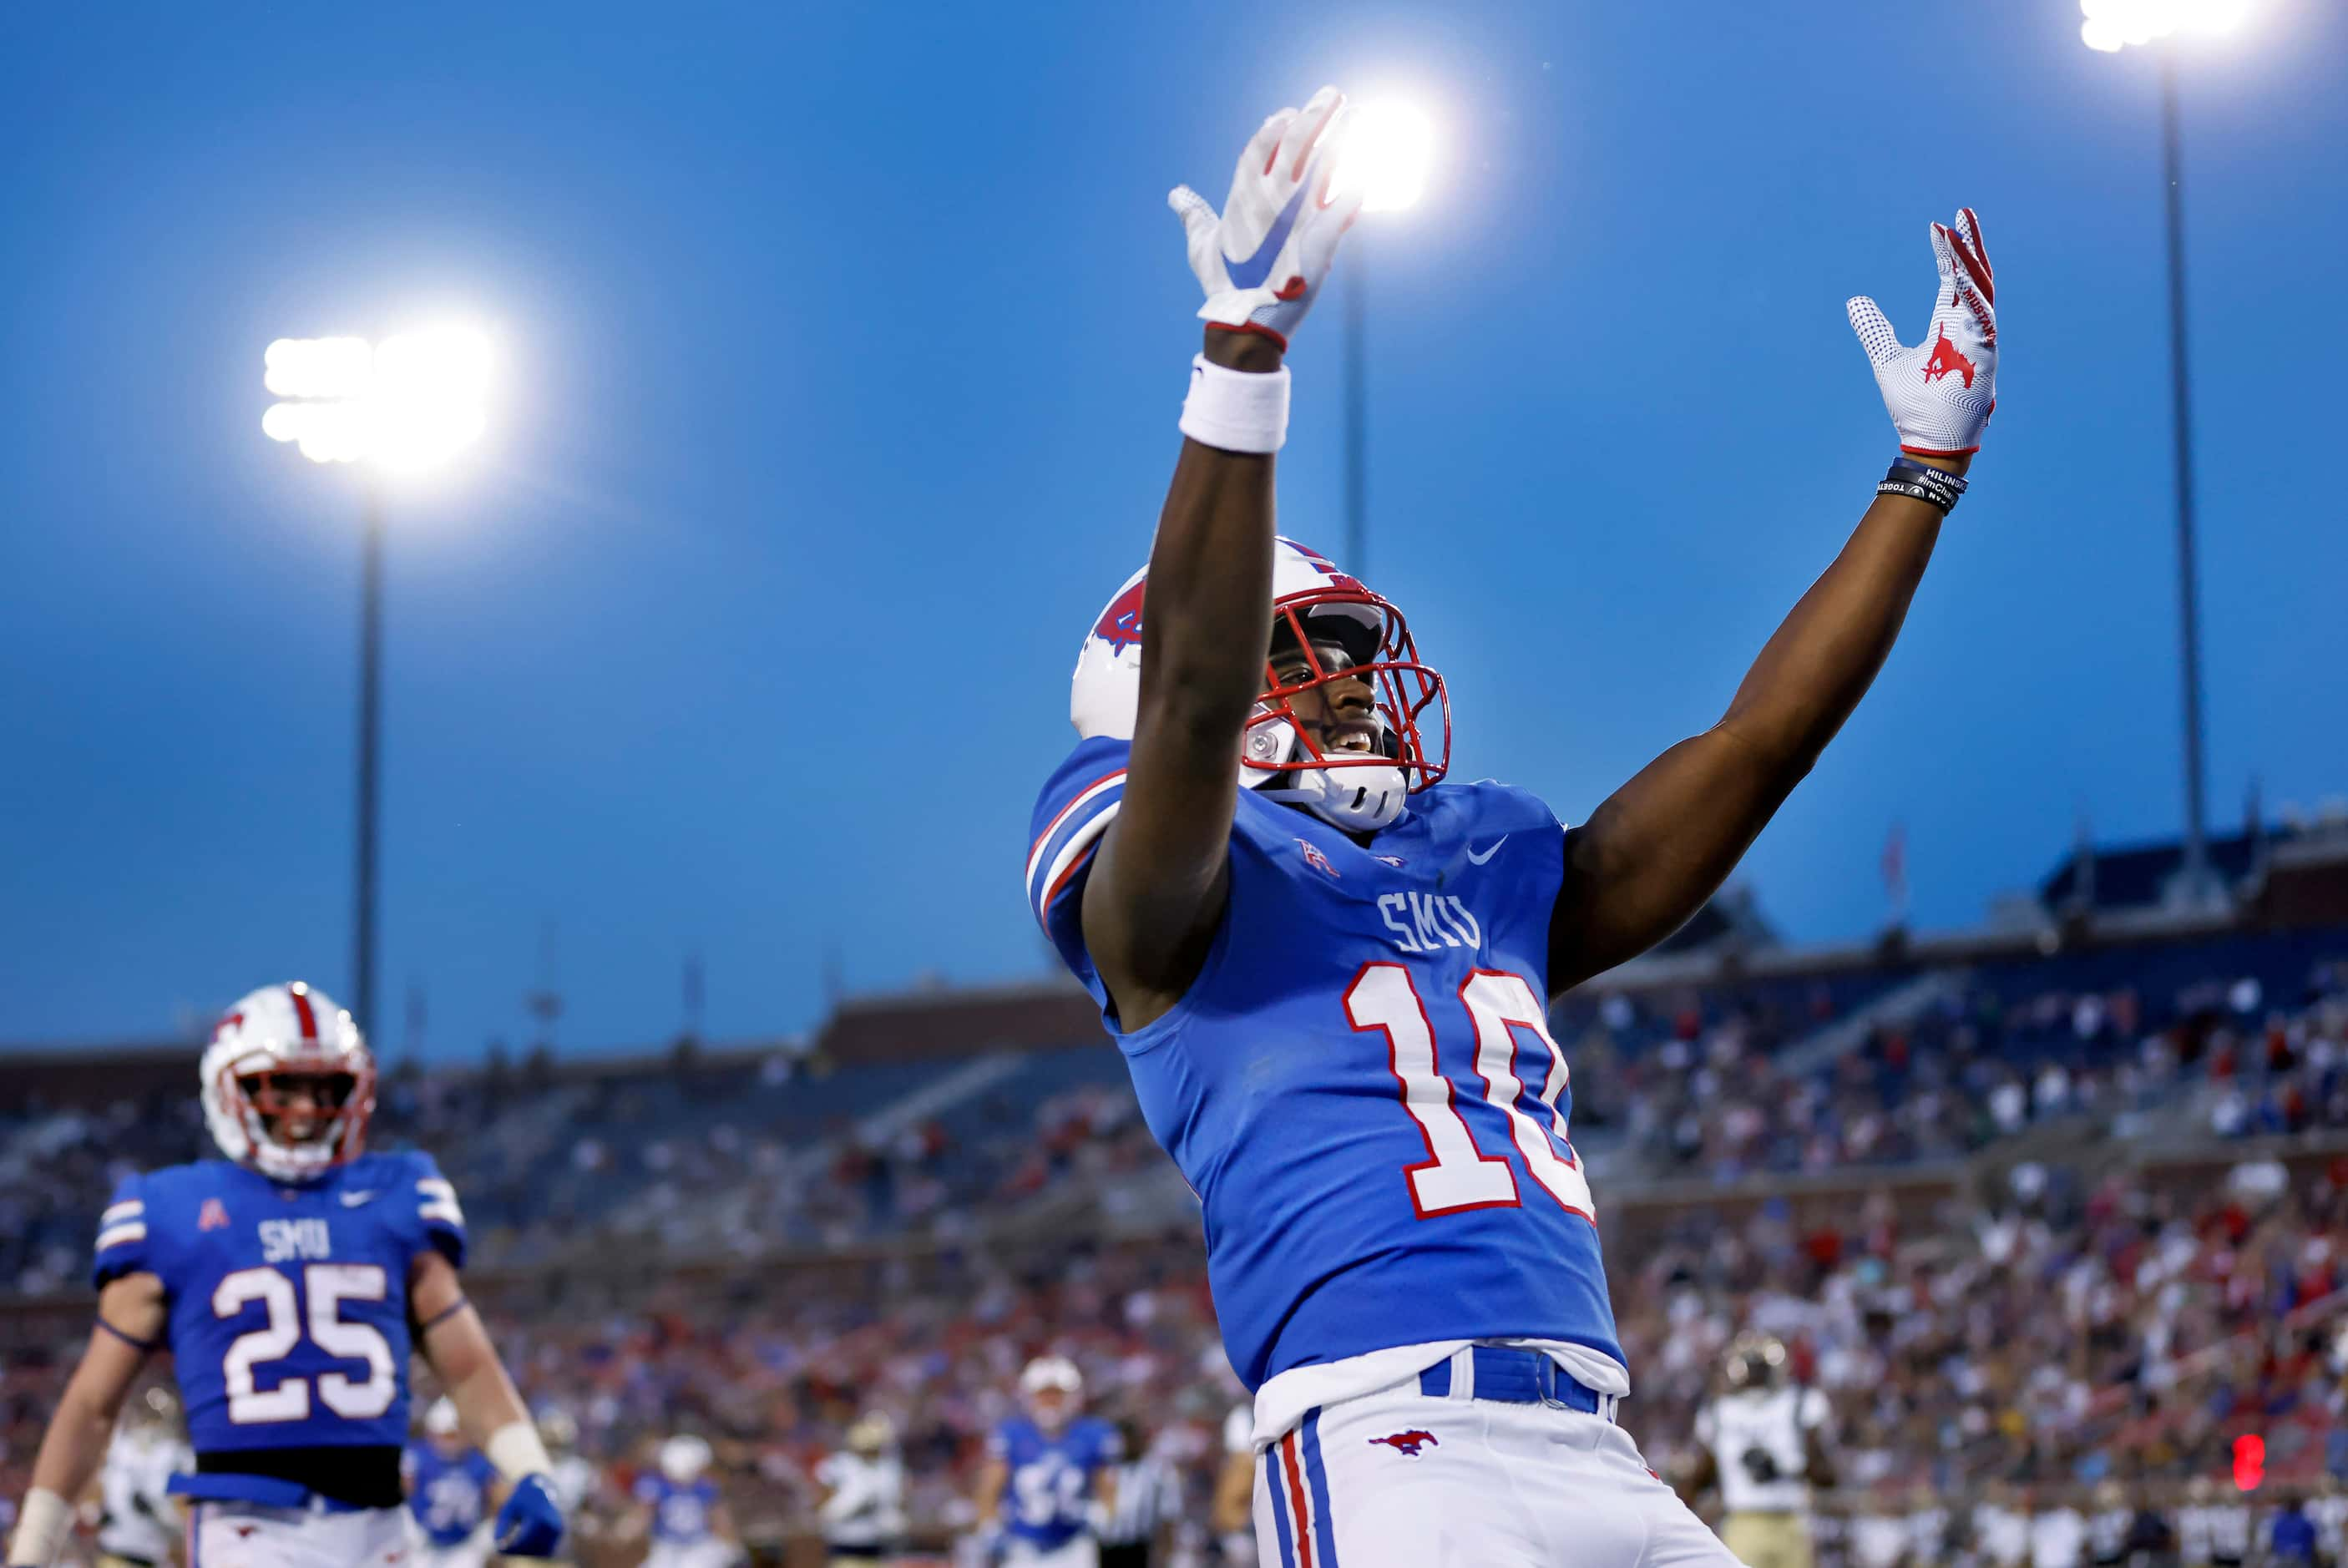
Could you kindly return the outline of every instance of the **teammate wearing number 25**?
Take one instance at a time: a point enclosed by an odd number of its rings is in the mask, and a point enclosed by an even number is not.
[[[1207,296],[1178,460],[1148,565],[1108,603],[1080,647],[1071,711],[1082,740],[1042,791],[1026,869],[1031,906],[1070,969],[1089,987],[1128,1062],[1147,1120],[1201,1198],[1212,1287],[1230,1361],[1253,1390],[1259,1555],[1285,1568],[1656,1564],[1733,1562],[1612,1424],[1629,1385],[1601,1267],[1597,1210],[1568,1136],[1569,1070],[1543,1022],[1550,998],[1641,952],[1678,926],[1714,891],[1854,707],[1890,649],[1992,407],[1996,357],[1992,279],[1972,214],[1931,232],[1941,282],[1925,346],[1902,348],[1869,301],[1850,307],[1900,433],[1902,452],[1841,552],[1768,641],[1719,723],[1670,749],[1570,830],[1522,789],[1448,781],[1448,701],[1395,606],[1324,557],[1273,534],[1273,455],[1284,438],[1290,377],[1282,361],[1359,205],[1330,179],[1345,135],[1341,95],[1327,90],[1268,119],[1247,146],[1220,213],[1186,188],[1171,196]]]
[[[456,1194],[427,1155],[364,1152],[376,1082],[372,1058],[352,1018],[322,994],[297,982],[253,991],[222,1016],[200,1065],[201,1107],[221,1158],[124,1179],[100,1218],[93,1274],[99,1294],[98,1326],[43,1440],[7,1564],[49,1568],[124,1396],[148,1354],[170,1351],[197,1467],[170,1484],[188,1504],[188,1563],[208,1568],[350,1568],[401,1563],[410,1550],[400,1465],[408,1427],[408,1359],[420,1350],[508,1490],[494,1531],[500,1553],[545,1558],[561,1540],[561,1520],[546,1484],[551,1462],[458,1280],[467,1236]]]

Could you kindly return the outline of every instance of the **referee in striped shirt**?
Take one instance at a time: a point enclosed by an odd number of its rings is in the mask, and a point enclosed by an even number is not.
[[[1144,1434],[1136,1423],[1126,1419],[1118,1423],[1128,1460],[1116,1467],[1114,1506],[1097,1532],[1099,1568],[1148,1568],[1164,1532],[1181,1513],[1184,1489],[1175,1469],[1155,1447],[1144,1442]]]

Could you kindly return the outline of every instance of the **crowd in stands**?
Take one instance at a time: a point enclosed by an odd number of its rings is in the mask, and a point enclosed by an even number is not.
[[[2059,961],[1968,974],[1911,1016],[1867,1029],[1857,1048],[1798,1071],[1781,1060],[1788,1040],[1837,1016],[1831,993],[1813,985],[1807,1007],[1794,1015],[1767,994],[1725,1006],[1693,997],[1644,1008],[1620,995],[1568,1012],[1578,1032],[1560,1037],[1575,1071],[1577,1122],[1618,1123],[1650,1172],[1732,1182],[1751,1176],[1958,1159],[2031,1128],[2068,1120],[2126,1136],[2181,1107],[2225,1139],[2348,1126],[2348,940],[2264,955],[2273,975],[2198,969],[2163,994],[2136,979],[2099,985]]]

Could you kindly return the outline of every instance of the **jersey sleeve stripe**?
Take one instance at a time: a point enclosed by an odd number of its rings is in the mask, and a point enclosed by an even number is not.
[[[144,1239],[148,1232],[143,1222],[134,1221],[101,1230],[97,1239],[96,1249],[101,1253],[115,1246]]]
[[[418,1193],[428,1199],[440,1200],[453,1204],[457,1201],[453,1184],[445,1179],[432,1178],[418,1179],[416,1186]]]
[[[1088,824],[1085,830],[1072,840],[1055,862],[1052,878],[1035,911],[1048,931],[1050,908],[1067,884],[1090,859],[1107,828],[1117,813],[1117,806],[1113,802]]]
[[[1088,805],[1114,787],[1120,794],[1127,769],[1118,769],[1093,781],[1079,791],[1035,841],[1025,872],[1031,888],[1035,885],[1038,870],[1045,861],[1046,852],[1059,834],[1069,826],[1071,820],[1080,818]]]
[[[131,1200],[109,1206],[102,1212],[99,1222],[101,1229],[135,1217],[143,1215],[143,1201]]]
[[[1065,810],[1038,841],[1030,861],[1028,887],[1032,912],[1047,928],[1050,907],[1094,848],[1120,807],[1125,773],[1122,769],[1089,786]]]

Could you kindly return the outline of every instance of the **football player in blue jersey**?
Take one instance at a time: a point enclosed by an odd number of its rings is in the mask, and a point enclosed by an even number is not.
[[[442,1397],[426,1411],[424,1440],[410,1444],[402,1460],[410,1511],[424,1538],[423,1568],[486,1568],[489,1552],[489,1505],[499,1477],[484,1455],[463,1440],[460,1419],[452,1402]]]
[[[543,1448],[458,1280],[467,1232],[455,1192],[427,1155],[366,1152],[376,1076],[355,1022],[325,995],[298,982],[257,989],[221,1016],[200,1064],[201,1109],[221,1157],[123,1179],[102,1214],[96,1241],[97,1327],[45,1435],[6,1562],[13,1568],[50,1568],[71,1526],[71,1506],[103,1453],[119,1406],[146,1357],[168,1349],[180,1391],[196,1468],[170,1483],[187,1505],[188,1561],[268,1568],[338,1568],[397,1563],[410,1548],[400,1464],[408,1428],[408,1359],[421,1352],[510,1490],[494,1528],[500,1553],[545,1558],[562,1534]]]
[[[641,1511],[623,1534],[650,1536],[644,1568],[724,1568],[741,1555],[733,1525],[716,1483],[705,1473],[714,1457],[708,1442],[695,1435],[671,1436],[659,1449],[656,1470],[639,1478],[633,1491]]]
[[[975,1504],[983,1540],[1000,1545],[1004,1561],[1017,1568],[1093,1568],[1097,1560],[1097,1522],[1113,1511],[1116,1466],[1124,1452],[1117,1429],[1108,1422],[1080,1415],[1084,1384],[1078,1368],[1064,1357],[1047,1356],[1035,1358],[1024,1368],[1019,1384],[1024,1413],[1004,1420],[989,1437],[987,1460],[977,1480]]]
[[[1570,829],[1533,795],[1498,783],[1450,781],[1448,698],[1395,605],[1317,552],[1274,535],[1273,456],[1284,438],[1290,381],[1282,358],[1363,200],[1342,172],[1343,96],[1331,89],[1268,119],[1246,147],[1220,212],[1185,187],[1173,192],[1208,323],[1181,420],[1183,444],[1147,566],[1113,597],[1081,644],[1071,703],[1080,741],[1038,799],[1026,872],[1032,909],[1124,1052],[1146,1119],[1201,1199],[1213,1295],[1230,1360],[1254,1394],[1256,1534],[1262,1561],[1290,1568],[1705,1563],[1732,1561],[1612,1422],[1630,1385],[1601,1266],[1596,1205],[1569,1137],[1569,1068],[1545,1023],[1551,998],[1650,947],[1700,908],[1853,709],[1891,646],[1994,399],[1993,283],[1972,211],[1931,231],[1940,273],[1929,348],[1901,346],[1870,300],[1849,303],[1902,449],[1842,551],[1766,645],[1719,723],[1671,748]]]

